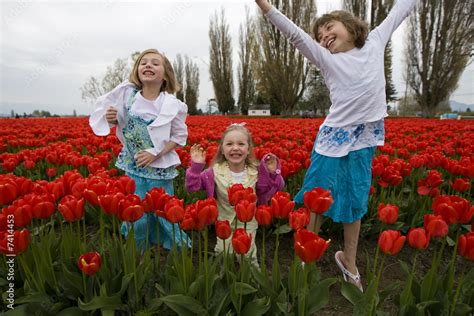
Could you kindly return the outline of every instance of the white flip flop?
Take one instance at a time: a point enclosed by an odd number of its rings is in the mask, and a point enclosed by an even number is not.
[[[344,252],[340,251],[335,252],[335,259],[336,263],[340,269],[343,274],[344,280],[347,282],[353,283],[362,293],[363,289],[361,281],[361,277],[358,270],[356,268],[357,274],[355,275],[347,270],[342,262],[339,258],[339,256]],[[351,280],[350,282],[348,279],[349,277]]]

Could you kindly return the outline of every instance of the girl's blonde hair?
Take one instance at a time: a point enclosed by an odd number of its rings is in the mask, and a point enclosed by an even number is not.
[[[245,162],[248,167],[257,168],[258,166],[258,162],[254,155],[253,151],[255,146],[254,145],[250,131],[243,125],[234,123],[228,126],[223,133],[218,146],[217,151],[210,165],[218,164],[227,161],[223,153],[223,145],[224,139],[229,132],[235,131],[239,131],[243,133],[247,137],[247,141],[249,146],[249,152],[245,160]]]
[[[142,52],[137,58],[134,64],[131,72],[129,77],[129,81],[134,84],[141,89],[143,85],[139,78],[138,69],[140,62],[144,55],[151,53],[157,54],[162,58],[164,70],[164,78],[161,87],[160,91],[165,91],[169,93],[173,94],[179,91],[180,87],[176,79],[174,71],[172,66],[170,62],[166,56],[155,49],[147,49]]]
[[[352,36],[354,40],[354,46],[361,49],[364,45],[368,35],[368,26],[366,22],[356,17],[352,14],[346,11],[341,10],[337,10],[323,15],[314,22],[313,29],[313,35],[315,40],[319,43],[320,39],[318,33],[319,28],[325,25],[331,21],[337,21],[341,22]]]

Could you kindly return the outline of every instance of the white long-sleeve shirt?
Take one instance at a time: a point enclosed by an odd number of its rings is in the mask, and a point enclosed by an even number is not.
[[[276,9],[272,8],[266,15],[270,22],[276,26],[306,58],[320,69],[330,93],[332,103],[327,116],[323,124],[332,127],[339,127],[377,121],[387,116],[384,68],[384,49],[392,34],[413,9],[417,0],[398,0],[384,21],[376,28],[370,32],[363,48],[355,48],[350,51],[332,54],[328,49],[324,48],[309,35]]]
[[[172,141],[182,147],[186,144],[188,133],[187,127],[185,122],[187,114],[187,105],[179,100],[173,95],[163,91],[156,100],[152,101],[147,100],[142,97],[140,91],[136,95],[130,110],[135,114],[145,119],[157,118],[147,127],[147,129],[154,147],[145,150],[152,154],[156,155],[162,151],[168,141]],[[105,136],[109,134],[111,126],[108,123],[105,117],[106,110],[110,106],[116,107],[118,111],[117,118],[118,122],[116,131],[116,135],[123,144],[125,142],[122,130],[125,125],[126,106],[129,98],[135,87],[132,83],[125,81],[111,91],[98,98],[96,102],[96,108],[90,116],[89,123],[94,133],[99,136]],[[153,162],[150,166],[156,168],[167,168],[181,163],[178,154],[173,150]]]

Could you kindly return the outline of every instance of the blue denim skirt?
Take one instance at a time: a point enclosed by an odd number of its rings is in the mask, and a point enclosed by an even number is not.
[[[319,154],[314,150],[311,156],[311,163],[306,173],[303,184],[301,189],[294,198],[295,202],[302,204],[305,192],[310,191],[317,186],[331,191],[334,202],[328,211],[322,215],[331,218],[334,222],[351,223],[361,219],[367,212],[368,206],[368,200],[371,183],[372,169],[372,160],[377,147],[368,147],[358,150],[349,152],[348,155],[341,157],[330,157]]]

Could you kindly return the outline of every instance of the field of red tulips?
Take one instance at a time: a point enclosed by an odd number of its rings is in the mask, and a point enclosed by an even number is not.
[[[200,116],[187,118],[189,130],[188,145],[177,150],[182,162],[179,177],[174,181],[175,195],[170,197],[161,189],[153,189],[142,199],[134,194],[136,184],[113,165],[122,145],[115,136],[98,137],[93,134],[86,118],[0,119],[0,254],[0,289],[2,293],[2,310],[8,315],[300,315],[352,313],[356,315],[472,315],[474,303],[474,234],[473,229],[474,121],[412,119],[386,119],[386,144],[378,149],[372,165],[373,180],[369,200],[369,212],[363,219],[358,257],[364,288],[363,294],[354,285],[344,282],[332,256],[342,246],[342,225],[326,221],[319,236],[305,229],[309,219],[309,212],[323,213],[332,202],[331,193],[319,187],[306,195],[304,205],[297,205],[291,200],[302,184],[320,119],[297,119]],[[283,192],[277,192],[268,205],[256,207],[254,193],[235,186],[229,192],[239,218],[245,222],[255,217],[259,225],[257,236],[250,236],[245,229],[232,230],[226,223],[217,221],[217,203],[202,193],[187,193],[184,188],[184,173],[190,162],[189,147],[198,142],[207,150],[207,162],[213,158],[222,133],[229,123],[246,122],[256,145],[254,153],[259,160],[269,151],[279,157],[286,184]],[[140,251],[131,238],[125,239],[120,232],[121,221],[135,221],[146,213],[153,213],[179,225],[186,233],[190,247],[166,249],[153,245],[147,239],[147,251]],[[249,250],[251,237],[256,239],[260,266],[253,264],[245,255]],[[214,255],[215,235],[225,240],[223,247],[234,251]]]

